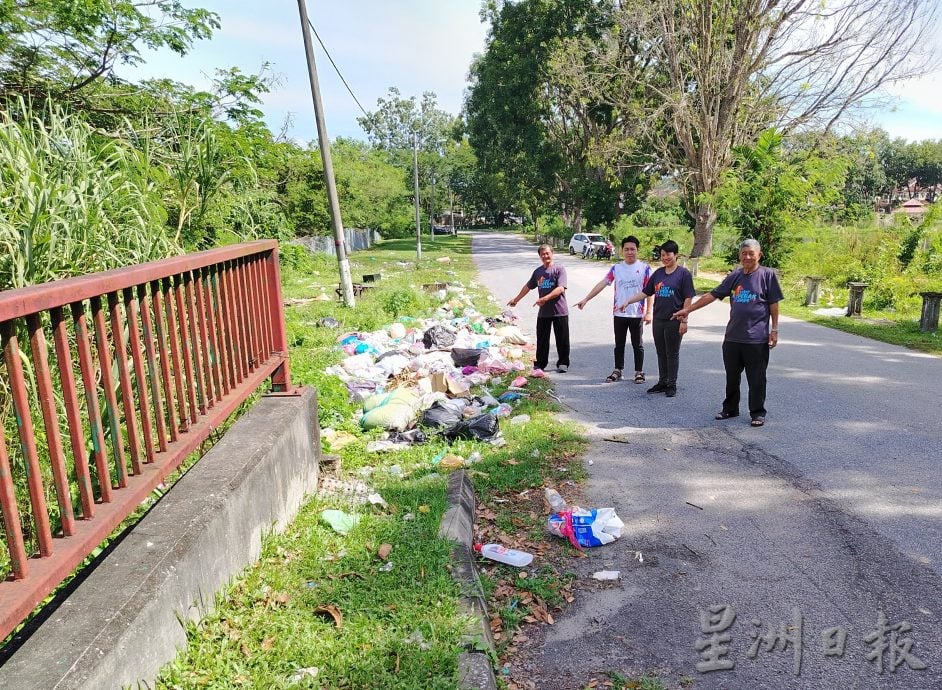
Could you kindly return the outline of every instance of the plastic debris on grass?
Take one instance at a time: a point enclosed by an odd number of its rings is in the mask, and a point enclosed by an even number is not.
[[[496,399],[485,386],[503,384],[505,375],[510,374],[515,388],[526,386],[529,379],[521,374],[528,369],[523,359],[532,348],[515,322],[513,312],[505,311],[498,317],[486,317],[477,311],[471,298],[460,284],[446,283],[441,307],[432,319],[403,317],[379,330],[371,332],[346,332],[338,337],[338,346],[347,357],[325,371],[344,381],[353,402],[361,404],[360,426],[368,430],[375,429],[393,433],[367,439],[367,452],[397,451],[428,439],[421,432],[411,436],[418,425],[434,429],[447,440],[467,439],[490,442],[497,446],[504,445],[497,420],[510,415],[513,405],[526,397],[524,393]],[[335,436],[327,441],[333,450],[352,443],[356,436],[344,437],[345,432],[335,432]]]
[[[348,534],[358,523],[360,519],[359,515],[350,514],[340,510],[328,509],[321,512],[320,517],[333,529],[338,533],[344,535]]]

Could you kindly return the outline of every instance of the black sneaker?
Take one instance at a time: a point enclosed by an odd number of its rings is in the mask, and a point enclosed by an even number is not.
[[[675,397],[677,393],[677,391],[676,387],[672,386],[671,387],[667,387],[664,392],[666,397]]]
[[[647,390],[647,393],[659,393],[667,391],[667,386],[660,382],[659,382]]]

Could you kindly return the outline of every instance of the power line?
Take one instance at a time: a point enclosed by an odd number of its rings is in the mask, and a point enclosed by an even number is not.
[[[367,118],[369,114],[364,108],[354,93],[331,56],[316,30],[312,22],[308,19],[308,23],[311,29],[328,58],[338,76],[360,109]]]

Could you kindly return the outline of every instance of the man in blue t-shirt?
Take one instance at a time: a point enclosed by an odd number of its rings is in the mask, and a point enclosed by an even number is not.
[[[513,308],[530,290],[537,289],[539,297],[533,305],[539,307],[536,332],[537,343],[534,370],[544,370],[548,364],[550,331],[554,331],[557,351],[557,372],[564,373],[568,370],[570,353],[570,344],[568,322],[568,307],[565,295],[567,280],[565,267],[554,263],[553,249],[549,244],[539,245],[538,252],[543,265],[534,270],[529,280],[521,289],[515,298],[506,303]]]
[[[760,265],[761,248],[757,240],[747,239],[740,244],[739,257],[741,267],[730,273],[722,283],[709,293],[701,296],[687,308],[677,311],[672,317],[684,321],[690,313],[719,299],[730,297],[730,316],[723,344],[723,358],[726,375],[726,395],[721,410],[714,418],[721,420],[739,416],[741,374],[745,370],[749,391],[748,401],[752,427],[763,426],[765,418],[766,376],[770,350],[778,344],[779,302],[784,298],[775,271]]]

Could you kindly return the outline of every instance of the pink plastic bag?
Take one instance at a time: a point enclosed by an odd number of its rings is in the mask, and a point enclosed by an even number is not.
[[[525,386],[528,382],[527,378],[523,376],[519,376],[515,378],[511,384],[511,386],[516,387],[521,387]]]

